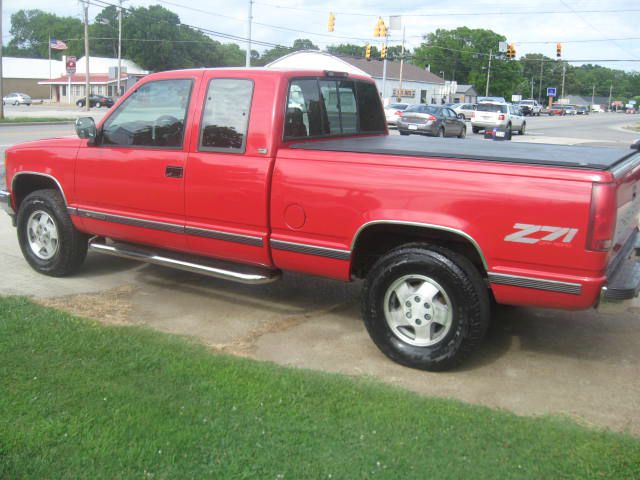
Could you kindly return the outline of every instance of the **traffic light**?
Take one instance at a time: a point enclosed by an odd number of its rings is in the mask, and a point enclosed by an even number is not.
[[[333,32],[334,31],[335,21],[335,15],[331,12],[329,13],[328,24],[328,30],[329,32]]]
[[[371,45],[367,44],[365,50],[365,57],[367,61],[370,61],[371,59]]]
[[[387,34],[387,29],[382,18],[383,17],[379,17],[375,27],[374,28],[374,37],[385,37]]]
[[[516,52],[515,45],[513,44],[509,44],[507,48],[507,58],[510,59],[514,59],[516,56]]]
[[[556,46],[556,54],[557,58],[560,58],[562,55],[562,47],[561,43],[558,42]]]
[[[381,50],[380,57],[381,59],[385,59],[387,55],[387,47],[386,45],[382,45]]]

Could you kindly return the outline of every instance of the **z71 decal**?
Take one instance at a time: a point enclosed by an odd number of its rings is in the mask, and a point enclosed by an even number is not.
[[[510,242],[530,244],[536,244],[540,242],[559,242],[567,244],[572,242],[579,230],[574,228],[557,227],[525,224],[518,223],[513,226],[517,231],[506,236],[503,240]],[[542,236],[539,232],[543,232],[548,234]]]

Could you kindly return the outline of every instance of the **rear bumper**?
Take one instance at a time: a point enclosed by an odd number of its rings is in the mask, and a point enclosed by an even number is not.
[[[626,309],[631,300],[637,297],[640,292],[640,235],[637,230],[634,235],[630,240],[624,250],[620,254],[622,259],[616,263],[612,271],[607,274],[607,283],[601,289],[598,310],[604,313],[617,313]]]
[[[12,207],[11,200],[11,196],[9,192],[5,190],[0,190],[0,208],[7,212],[12,218],[15,214],[15,213]]]

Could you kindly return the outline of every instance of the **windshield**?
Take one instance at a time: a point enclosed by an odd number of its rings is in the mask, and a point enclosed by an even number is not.
[[[497,112],[506,113],[507,111],[507,105],[493,104],[480,104],[476,107],[478,111],[487,112]]]
[[[532,101],[528,101],[524,100],[526,101],[521,101],[520,104],[523,105],[532,105],[535,103]]]

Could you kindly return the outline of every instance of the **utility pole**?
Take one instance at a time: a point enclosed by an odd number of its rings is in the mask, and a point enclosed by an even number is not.
[[[591,109],[593,109],[594,102],[595,96],[595,85],[593,85],[592,92],[592,98],[591,105]]]
[[[89,47],[88,24],[88,11],[89,5],[88,0],[83,0],[84,14],[84,43],[86,68],[85,91],[85,110],[88,111],[90,110],[90,103],[89,98],[90,94],[89,90],[90,86],[90,78],[89,55]]]
[[[383,68],[382,89],[382,94],[383,102],[386,97],[385,98],[386,88],[386,83],[387,61],[387,57],[386,54],[383,60]],[[383,44],[383,48],[386,50],[388,39],[388,33],[384,38]]]
[[[2,18],[2,0],[0,0],[0,97],[4,98],[3,97],[2,80],[3,75],[2,66],[3,61],[2,46]],[[0,102],[0,119],[4,119],[4,113],[3,102]]]
[[[544,57],[541,57],[540,77],[539,86],[539,91],[538,102],[542,104],[542,89],[543,73]]]
[[[402,91],[403,68],[404,59],[405,51],[405,27],[403,26],[402,46],[401,51],[400,67],[399,78],[399,84],[397,100],[399,102],[401,101]]]
[[[531,94],[530,98],[533,99],[534,91],[534,77],[532,77],[531,80]]]
[[[608,102],[608,107],[607,107],[610,111],[611,107],[612,93],[612,82],[610,85],[609,99]]]
[[[566,63],[563,62],[562,80],[561,97],[563,99],[564,99],[565,81],[566,67]]]
[[[117,97],[121,96],[122,92],[121,91],[121,55],[122,33],[122,15],[123,9],[122,5],[124,0],[119,0],[118,25],[118,54],[117,77]]]
[[[486,89],[485,96],[489,96],[490,73],[491,71],[492,51],[492,50],[491,48],[489,56],[489,60],[487,72],[487,76]]]
[[[247,37],[246,59],[245,66],[250,68],[251,64],[251,46],[252,24],[252,10],[253,0],[249,0],[248,10]]]

